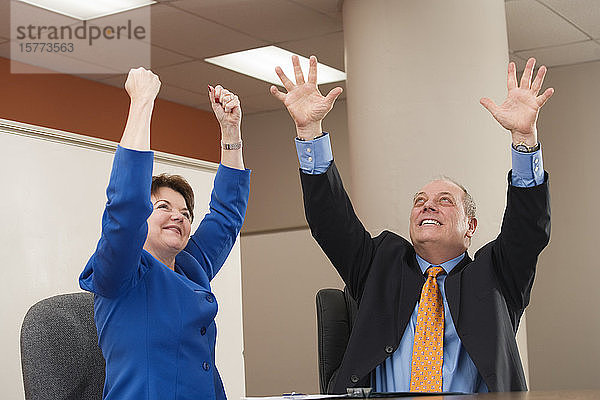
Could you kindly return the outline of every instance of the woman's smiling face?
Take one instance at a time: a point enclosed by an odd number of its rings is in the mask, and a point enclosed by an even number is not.
[[[186,205],[184,197],[178,192],[168,187],[159,187],[151,197],[154,209],[147,221],[148,225],[148,232],[146,241],[144,248],[156,258],[163,260],[173,257],[178,253],[185,248],[189,240],[191,228],[191,214]]]

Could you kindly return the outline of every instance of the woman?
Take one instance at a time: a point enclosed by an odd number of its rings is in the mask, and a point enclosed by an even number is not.
[[[223,385],[215,365],[215,350],[217,305],[209,283],[221,267],[235,242],[244,218],[249,192],[249,170],[244,169],[241,146],[241,109],[238,97],[219,86],[208,89],[211,105],[220,125],[222,138],[221,164],[216,174],[210,204],[210,211],[190,238],[193,213],[193,193],[184,178],[165,175],[152,178],[153,154],[150,150],[150,122],[154,102],[160,87],[160,80],[150,71],[140,68],[130,70],[125,87],[131,99],[128,119],[120,144],[115,154],[107,195],[108,201],[102,218],[102,234],[96,250],[79,278],[81,288],[95,293],[95,317],[100,347],[106,361],[106,376],[103,399],[225,399]]]

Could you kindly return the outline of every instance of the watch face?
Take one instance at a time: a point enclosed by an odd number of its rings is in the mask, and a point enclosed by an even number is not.
[[[530,152],[529,148],[526,146],[522,144],[520,144],[516,146],[515,149],[520,152]]]

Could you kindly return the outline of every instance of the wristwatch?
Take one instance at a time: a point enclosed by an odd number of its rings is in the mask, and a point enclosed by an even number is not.
[[[321,134],[317,136],[312,139],[304,139],[297,136],[296,138],[300,141],[308,141],[317,139],[322,137],[326,134],[328,133],[326,132],[322,132]]]
[[[532,153],[538,151],[540,147],[540,143],[539,142],[534,146],[529,146],[524,142],[520,142],[515,145],[513,142],[512,146],[514,150],[524,153]]]
[[[227,150],[238,150],[242,148],[242,141],[241,141],[237,143],[225,143],[222,141],[221,140],[221,145],[222,149]]]

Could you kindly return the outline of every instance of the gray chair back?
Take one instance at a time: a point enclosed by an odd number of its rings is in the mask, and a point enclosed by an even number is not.
[[[93,298],[92,293],[72,293],[47,298],[33,305],[26,314],[21,329],[21,358],[25,395],[26,400],[101,400],[105,376],[105,362],[99,347],[94,319]]]

